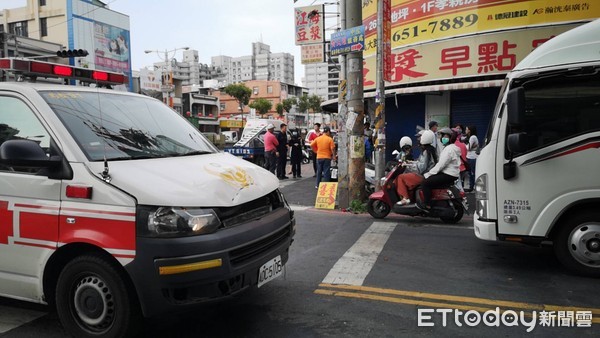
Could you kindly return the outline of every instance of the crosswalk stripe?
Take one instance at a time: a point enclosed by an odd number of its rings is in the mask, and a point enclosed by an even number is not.
[[[34,320],[45,315],[47,313],[38,311],[25,309],[21,309],[13,307],[1,306],[0,304],[0,333],[4,333]]]
[[[374,222],[357,241],[336,263],[321,283],[333,284],[362,285],[368,274],[371,270],[390,235],[396,226],[396,223],[388,222]]]

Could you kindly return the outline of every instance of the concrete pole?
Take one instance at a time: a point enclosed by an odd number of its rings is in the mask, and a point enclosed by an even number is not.
[[[384,55],[385,42],[383,38],[384,24],[383,20],[384,6],[384,0],[379,0],[377,3],[377,41],[376,64],[376,102],[378,105],[376,112],[374,133],[377,138],[376,146],[374,151],[375,157],[375,189],[380,191],[380,180],[385,174],[385,94],[384,67],[383,55]]]
[[[348,110],[346,94],[347,93],[346,58],[345,53],[338,56],[340,68],[339,72],[338,103],[338,145],[339,149],[337,150],[338,158],[338,207],[346,209],[349,207],[349,192],[348,159],[349,155],[348,148],[348,132],[345,125],[348,116],[347,112]],[[340,30],[346,29],[346,0],[341,0],[338,5],[338,11],[340,14]]]
[[[361,202],[366,199],[365,188],[365,166],[363,128],[364,115],[363,70],[363,53],[362,51],[349,53],[346,58],[347,84],[347,95],[348,111],[347,126],[352,130],[348,130],[349,136],[348,146],[350,155],[348,172],[349,176],[349,198],[350,202],[357,200]],[[346,7],[346,23],[348,27],[353,27],[362,25],[362,2],[359,0],[348,0]]]

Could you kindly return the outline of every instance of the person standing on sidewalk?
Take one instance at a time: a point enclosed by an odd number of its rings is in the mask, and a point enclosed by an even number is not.
[[[306,145],[310,148],[311,144],[315,139],[321,135],[320,126],[322,125],[319,123],[315,123],[314,126],[314,130],[310,131],[307,135],[306,140]],[[311,152],[311,159],[313,166],[314,173],[315,173],[313,177],[316,177],[317,169],[317,156],[316,152],[312,151]]]
[[[287,151],[288,152],[287,125],[283,123],[280,126],[280,133],[276,134],[278,143],[277,148],[278,153],[277,168],[277,177],[280,179],[288,179],[286,175]]]
[[[335,144],[333,139],[331,136],[331,132],[330,127],[326,126],[324,129],[324,133],[311,142],[311,146],[312,150],[316,153],[317,161],[316,184],[315,188],[319,189],[318,188],[322,178],[324,182],[330,182],[330,173],[331,161],[335,159]]]
[[[270,123],[267,127],[267,131],[264,136],[265,154],[265,168],[269,171],[274,174],[277,167],[277,157],[278,153],[277,150],[278,142],[277,137],[273,134],[274,129],[274,125]]]
[[[469,189],[465,190],[469,192],[473,191],[475,182],[475,174],[476,162],[478,157],[479,151],[479,143],[477,135],[477,131],[475,126],[471,125],[466,127],[466,134],[468,138],[467,149],[468,150],[466,158],[467,158],[469,166]]]
[[[300,133],[298,129],[292,131],[289,143],[290,149],[290,161],[292,169],[293,178],[302,178],[301,173],[301,163],[303,154],[302,153],[302,141],[300,137]]]

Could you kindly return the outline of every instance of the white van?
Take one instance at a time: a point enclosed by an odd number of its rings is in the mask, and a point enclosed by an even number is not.
[[[54,305],[66,330],[75,336],[130,336],[138,327],[141,318],[187,309],[197,304],[234,295],[251,288],[260,287],[281,274],[295,231],[295,216],[278,188],[278,180],[269,172],[249,162],[218,150],[189,122],[160,101],[146,96],[87,86],[14,82],[0,82],[0,296]],[[99,85],[113,85],[124,79],[122,75],[22,59],[0,59],[0,69],[11,77],[61,78]]]
[[[480,154],[477,161],[476,174],[476,214],[474,218],[474,231],[478,238],[488,240],[503,240],[534,244],[552,241],[558,258],[565,266],[578,273],[600,277],[600,21],[594,21],[564,33],[543,44],[526,57],[507,77]]]

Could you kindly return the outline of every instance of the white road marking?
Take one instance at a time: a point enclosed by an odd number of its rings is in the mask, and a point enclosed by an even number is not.
[[[336,263],[321,283],[334,284],[340,284],[361,286],[375,263],[390,235],[396,226],[396,223],[388,222],[374,222],[357,241]]]
[[[0,304],[0,333],[4,333],[27,323],[47,314],[44,312],[37,311],[25,309],[21,309],[13,307],[1,306]]]

